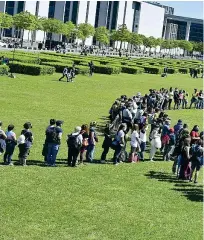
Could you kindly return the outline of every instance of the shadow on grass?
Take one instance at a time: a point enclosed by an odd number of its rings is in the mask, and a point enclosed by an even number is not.
[[[183,196],[185,196],[188,200],[192,201],[201,202],[203,201],[203,186],[201,185],[195,185],[194,183],[190,184],[188,182],[176,179],[176,176],[169,173],[152,171],[150,171],[144,175],[150,179],[156,179],[159,181],[164,182],[175,183],[174,186],[174,188],[172,190],[176,191],[181,192]]]

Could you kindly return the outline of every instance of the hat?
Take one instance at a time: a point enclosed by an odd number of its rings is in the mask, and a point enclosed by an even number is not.
[[[78,127],[75,127],[74,131],[75,133],[79,133],[81,131],[81,127],[80,126],[76,126]]]
[[[61,120],[57,120],[56,123],[56,125],[60,125],[64,123],[65,122]]]
[[[171,128],[168,130],[172,133],[174,133],[174,129],[172,128]]]

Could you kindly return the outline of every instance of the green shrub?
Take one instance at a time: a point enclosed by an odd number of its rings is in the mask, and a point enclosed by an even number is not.
[[[9,67],[8,66],[4,64],[5,65],[0,65],[0,75],[7,75],[9,71]]]
[[[169,74],[173,74],[177,72],[176,69],[172,68],[168,68],[167,73]]]
[[[15,62],[14,63],[10,63],[9,65],[11,72],[24,74],[31,75],[38,75],[53,74],[55,72],[55,68],[51,66],[39,65],[25,63]]]
[[[146,73],[153,74],[159,74],[163,71],[162,70],[161,68],[146,66],[141,66],[144,68],[144,72]]]
[[[144,72],[143,68],[134,67],[130,66],[121,66],[121,71],[122,73],[133,74],[140,74]]]
[[[79,65],[75,67],[76,69],[76,74],[80,74],[85,75],[89,74],[89,67],[81,66]]]
[[[54,67],[56,71],[56,72],[61,73],[62,73],[64,68],[66,67],[70,67],[73,65],[71,64],[69,65],[65,63],[59,62],[42,62],[42,65],[51,66],[49,67]]]
[[[189,72],[187,68],[178,68],[178,72],[183,74],[187,74]]]
[[[94,68],[94,73],[107,74],[111,75],[112,74],[119,74],[121,71],[121,67],[117,66],[111,66],[103,65],[105,66],[101,65],[95,65]]]

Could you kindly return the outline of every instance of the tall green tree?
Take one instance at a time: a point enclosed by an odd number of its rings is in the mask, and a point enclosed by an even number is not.
[[[94,36],[95,32],[95,29],[91,24],[87,23],[82,23],[78,25],[77,30],[78,30],[77,33],[77,39],[78,37],[81,41],[82,39],[82,44],[84,45],[87,38],[92,37],[90,36]]]
[[[120,26],[119,25],[117,32],[117,37],[119,42],[120,40],[120,49],[121,51],[122,45],[123,42],[127,42],[130,43],[131,39],[131,32],[128,30],[126,25],[124,24]]]
[[[13,16],[13,23],[16,28],[23,31],[22,34],[21,39],[22,37],[22,46],[23,44],[23,40],[24,30],[28,30],[28,39],[29,41],[29,37],[30,31],[31,31],[35,30],[37,25],[37,20],[36,16],[27,11],[23,12],[21,12]]]
[[[143,44],[143,40],[142,37],[138,34],[133,32],[132,34],[131,32],[130,43],[132,45],[131,48],[131,52],[132,50],[132,46],[137,47],[137,48]]]
[[[186,50],[188,52],[191,52],[193,48],[193,44],[191,42],[184,40],[180,40],[179,43],[179,47],[184,50],[184,54],[186,54]]]
[[[4,31],[4,29],[8,29],[12,27],[13,23],[13,17],[10,15],[6,13],[0,13],[0,28],[1,30],[0,39],[2,39]]]
[[[95,29],[95,35],[96,41],[100,42],[99,43],[99,47],[101,47],[101,43],[103,46],[103,44],[105,45],[109,44],[110,39],[109,38],[109,32],[106,27],[102,26],[101,26]]]
[[[47,18],[49,19],[44,19],[42,20],[41,18],[42,28],[43,30],[46,34],[50,33],[49,39],[50,41],[50,48],[51,50],[52,38],[52,33],[61,34],[63,33],[63,22],[57,19],[53,18]]]
[[[63,24],[62,31],[62,33],[66,38],[68,40],[72,37],[74,32],[76,28],[75,24],[70,21],[67,21],[67,22]]]

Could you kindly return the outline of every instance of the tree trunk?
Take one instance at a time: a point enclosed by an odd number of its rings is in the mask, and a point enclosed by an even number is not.
[[[1,32],[0,39],[4,38],[3,37],[4,30],[5,29],[1,28]]]
[[[28,43],[30,40],[30,29],[28,32]]]
[[[50,49],[48,50],[51,50],[52,36],[52,34],[50,37]]]
[[[33,41],[34,35],[34,31],[31,31],[31,47],[33,47]]]
[[[24,28],[21,35],[21,49],[23,46],[23,42],[24,32]]]
[[[45,44],[46,32],[44,30],[43,43],[43,48],[45,48]]]
[[[122,44],[123,42],[121,40],[120,45],[120,51],[122,48]]]

